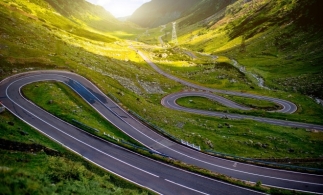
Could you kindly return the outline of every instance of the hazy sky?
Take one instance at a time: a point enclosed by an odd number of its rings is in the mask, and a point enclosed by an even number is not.
[[[97,5],[101,5],[102,6],[108,11],[116,17],[120,17],[132,15],[133,12],[143,4],[150,1],[151,0],[87,0],[87,1]]]

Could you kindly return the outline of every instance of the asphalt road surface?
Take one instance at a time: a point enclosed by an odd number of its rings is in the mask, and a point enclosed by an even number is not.
[[[240,179],[254,182],[261,181],[263,184],[273,186],[311,192],[323,193],[323,177],[319,175],[308,174],[274,169],[241,163],[210,156],[171,141],[156,133],[130,115],[111,100],[89,81],[78,75],[71,73],[59,71],[42,71],[38,72],[31,72],[13,76],[4,80],[0,84],[0,99],[5,107],[21,119],[53,139],[102,167],[131,181],[163,194],[252,194],[257,192],[252,191],[226,184],[180,170],[135,154],[119,147],[95,138],[60,120],[39,108],[21,96],[20,92],[20,88],[29,83],[40,81],[49,80],[62,82],[69,86],[76,92],[103,116],[122,131],[148,147],[180,161]]]
[[[180,106],[176,102],[178,98],[196,96],[209,98],[221,103],[222,104],[232,108],[240,109],[244,110],[248,110],[249,108],[240,105],[227,99],[217,95],[205,92],[199,92],[190,91],[186,92],[182,92],[171,94],[163,98],[161,102],[164,106],[172,109],[187,112],[198,114],[213,116],[220,117],[224,117],[232,119],[245,119],[254,120],[259,122],[268,123],[273,125],[286,126],[300,128],[314,129],[323,131],[323,126],[314,124],[304,123],[292,121],[260,117],[252,116],[248,115],[236,114],[227,113],[212,111],[193,109]],[[287,108],[291,111],[290,107]],[[286,108],[289,104],[286,104]],[[285,109],[282,110],[287,110]]]
[[[209,88],[197,85],[181,79],[167,73],[163,71],[159,68],[147,57],[140,51],[136,52],[155,70],[159,73],[170,79],[192,88],[199,90],[198,92],[194,91],[186,92],[182,92],[171,94],[162,99],[161,103],[166,107],[177,110],[199,114],[221,117],[226,117],[234,119],[248,119],[271,124],[276,125],[293,127],[302,128],[306,128],[319,130],[323,131],[323,126],[321,125],[297,122],[292,121],[275,119],[260,117],[256,117],[248,115],[234,114],[225,113],[219,112],[213,112],[193,109],[182,107],[176,104],[176,100],[182,97],[197,96],[206,97],[217,101],[229,107],[239,109],[246,110],[251,109],[240,105],[225,98],[210,93],[212,92],[243,97],[269,101],[279,105],[283,108],[274,112],[277,112],[291,114],[297,111],[297,107],[294,103],[284,100],[276,98],[245,93],[222,90]]]

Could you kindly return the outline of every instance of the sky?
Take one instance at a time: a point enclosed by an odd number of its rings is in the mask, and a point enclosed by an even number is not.
[[[120,17],[128,16],[132,15],[133,12],[143,4],[150,1],[151,0],[86,0],[89,2],[93,4],[100,5],[102,6],[113,15],[117,18]]]

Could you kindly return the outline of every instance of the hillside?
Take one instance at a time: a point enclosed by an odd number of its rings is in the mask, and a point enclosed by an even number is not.
[[[82,0],[67,1],[61,0],[46,0],[47,3],[57,12],[63,16],[70,19],[76,24],[84,23],[89,26],[95,29],[103,31],[112,30],[118,26],[118,22],[110,13],[106,11],[103,7],[94,5],[86,1]]]
[[[176,1],[168,0],[153,0],[144,4],[136,10],[128,20],[137,24],[143,27],[156,27],[163,24],[173,21],[181,17],[182,17],[182,13],[186,10],[195,5],[200,1],[198,0],[180,0]]]
[[[206,20],[202,20],[194,25],[185,25],[178,32],[180,44],[192,50],[226,56],[235,59],[248,70],[261,77],[265,80],[265,85],[272,89],[277,89],[292,92],[298,92],[312,96],[322,98],[323,77],[322,79],[323,66],[321,62],[323,59],[322,25],[323,23],[319,8],[321,4],[319,0],[303,1],[289,1],[291,0],[277,1],[260,0],[246,1],[240,0],[224,9],[222,15],[216,15],[212,16]],[[186,21],[182,19],[178,21]]]
[[[128,20],[133,22],[143,27],[147,27],[151,28],[168,23],[187,16],[186,20],[180,25],[184,25],[193,24],[210,16],[214,14],[218,11],[224,8],[235,0],[188,0],[180,0],[176,1],[168,0],[153,0],[139,7]]]
[[[82,1],[73,1],[15,0],[13,1],[0,1],[0,58],[0,81],[11,75],[28,71],[55,69],[73,71],[90,79],[95,83],[100,82],[100,86],[110,88],[109,93],[116,93],[120,88],[126,91],[120,83],[110,77],[122,78],[117,74],[126,75],[131,79],[131,71],[126,68],[133,69],[138,66],[139,60],[135,58],[135,52],[124,46],[124,41],[118,37],[131,37],[136,30],[117,21],[101,8]],[[152,193],[109,173],[87,161],[43,135],[14,116],[8,111],[0,113],[1,145],[16,145],[16,149],[0,147],[0,163],[1,171],[0,188],[1,194],[93,194],[93,190],[97,194],[150,194]],[[55,149],[54,155],[35,149],[39,148]],[[122,33],[114,33],[117,28]],[[103,72],[109,71],[109,76]],[[98,21],[98,28],[94,21]],[[53,99],[58,98],[56,93]],[[69,5],[72,9],[66,9]],[[129,63],[129,59],[134,60]],[[80,102],[76,102],[79,107]]]
[[[322,69],[323,43],[319,1],[283,0],[278,1],[268,0],[181,0],[177,1],[163,0],[154,0],[150,3],[163,7],[162,13],[147,9],[142,11],[143,25],[159,27],[152,29],[143,29],[132,23],[119,21],[99,6],[92,5],[83,0],[68,1],[58,0],[2,0],[0,7],[0,80],[19,73],[41,70],[61,70],[74,72],[88,79],[121,107],[142,119],[172,138],[181,139],[199,146],[204,150],[210,150],[231,155],[256,159],[276,159],[289,164],[319,168],[323,167],[322,161],[315,161],[322,158],[323,150],[323,133],[313,130],[272,125],[250,120],[234,120],[188,113],[169,109],[161,105],[161,100],[167,95],[175,92],[193,90],[160,74],[147,64],[138,53],[139,50],[148,57],[162,70],[189,82],[211,88],[248,93],[285,99],[298,105],[298,109],[293,115],[266,111],[277,109],[277,105],[271,102],[232,96],[225,97],[246,106],[254,108],[250,111],[243,111],[226,107],[221,104],[204,98],[194,97],[178,100],[181,104],[219,112],[242,114],[310,123],[322,124],[323,107],[317,104],[309,95],[322,98]],[[0,148],[0,167],[4,167],[0,188],[5,194],[61,193],[98,194],[102,191],[114,194],[151,194],[146,191],[109,174],[74,155],[70,155],[63,147],[50,141],[7,111],[0,113],[1,139],[18,142],[23,145],[37,144],[57,150],[65,157],[52,157],[42,152],[33,154],[22,151],[11,152]],[[92,114],[81,104],[81,100],[69,95],[63,96],[62,93],[69,94],[62,85],[57,85],[52,82],[28,84],[25,88],[45,105],[54,108],[59,113],[67,114],[71,120],[76,118],[89,127],[107,130],[110,123]],[[177,34],[179,45],[171,43],[172,22],[176,18],[179,26]],[[258,80],[237,68],[239,64],[248,72],[263,78],[265,87],[257,85]],[[70,167],[76,167],[70,172],[80,174],[77,180],[64,179]],[[59,183],[54,183],[49,176],[64,176]],[[112,135],[121,140],[119,128]],[[168,42],[163,48],[160,40]],[[158,26],[166,22],[165,29]],[[297,159],[306,159],[300,163]],[[25,185],[18,186],[17,181]]]

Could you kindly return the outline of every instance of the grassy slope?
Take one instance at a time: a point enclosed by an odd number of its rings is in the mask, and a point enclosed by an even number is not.
[[[0,114],[0,137],[7,140],[16,141],[29,144],[36,143],[54,149],[60,153],[61,157],[48,155],[44,152],[33,153],[29,152],[9,151],[0,149],[0,188],[1,194],[89,194],[93,194],[93,190],[97,194],[152,194],[151,192],[141,188],[105,171],[92,164],[43,135],[18,119],[7,111]],[[28,133],[23,135],[21,131]]]
[[[260,0],[245,4],[240,1],[228,7],[226,12],[226,16],[218,21],[207,23],[203,23],[190,34],[186,34],[180,38],[180,42],[185,46],[193,49],[226,56],[237,59],[246,69],[259,75],[265,79],[265,84],[271,88],[292,92],[297,92],[318,97],[323,97],[322,90],[322,75],[323,67],[320,62],[322,61],[322,38],[323,29],[318,7],[320,2],[316,0],[306,1],[293,1],[289,0],[275,1]]]
[[[4,131],[0,131],[0,138],[27,144],[39,144],[57,151],[62,156],[52,156],[42,152],[29,152],[9,151],[0,149],[0,154],[2,158],[0,158],[0,186],[1,194],[50,194],[54,193],[61,194],[93,194],[94,191],[97,194],[154,194],[150,191],[147,191],[106,172],[94,165],[86,161],[82,158],[59,145],[21,121],[10,113],[6,111],[0,114],[0,128]],[[191,167],[172,161],[173,164],[191,171],[200,171],[207,175],[227,182],[257,190],[265,191],[272,194],[280,194],[282,193],[289,194],[293,193],[283,190],[259,186],[255,184],[250,184],[207,171],[198,169],[195,167]],[[295,193],[299,195],[304,193]],[[22,135],[21,131],[25,132]]]
[[[93,133],[107,140],[107,138],[104,134],[104,132],[116,138],[121,139],[134,144],[138,144],[137,142],[126,135],[119,130],[110,123],[98,113],[89,105],[77,94],[64,84],[55,82],[41,82],[28,85],[22,88],[23,94],[30,100],[45,110],[69,123],[74,124],[73,120],[77,120],[77,121],[90,127],[100,131],[101,132],[94,132],[90,131],[90,133]]]
[[[286,99],[296,103],[299,108],[296,114],[287,116],[275,116],[279,118],[287,118],[293,120],[301,120],[305,122],[322,123],[322,117],[323,111],[322,107],[309,97],[300,95],[300,93],[320,97],[322,85],[321,73],[323,70],[323,66],[319,65],[319,61],[322,57],[320,51],[322,39],[319,38],[322,33],[315,7],[319,1],[299,2],[293,1],[270,1],[260,0],[245,4],[240,1],[228,7],[224,18],[208,23],[203,22],[178,30],[180,45],[192,49],[222,55],[237,59],[248,72],[259,75],[264,78],[266,86],[275,90],[264,90],[258,87],[254,78],[240,73],[237,69],[231,66],[232,62],[221,55],[216,61],[197,54],[198,58],[193,61],[189,60],[180,52],[174,52],[170,49],[150,51],[150,55],[162,69],[182,78],[206,86],[217,88],[236,90]],[[160,53],[168,53],[168,58],[160,58]],[[306,14],[300,14],[302,9],[311,11]],[[155,28],[153,36],[159,32]],[[309,55],[306,51],[312,51]],[[306,26],[303,22],[307,21]]]
[[[294,102],[299,107],[295,114],[287,114],[251,111],[249,114],[274,118],[294,120],[295,121],[301,121],[311,123],[323,124],[321,117],[323,113],[323,107],[319,105],[312,99],[306,96],[297,93],[293,93],[275,90],[265,90],[257,86],[254,80],[249,75],[242,73],[236,68],[232,64],[231,60],[226,57],[221,56],[215,60],[210,57],[204,56],[197,53],[196,54],[198,58],[193,60],[179,49],[173,48],[171,49],[163,49],[147,50],[147,55],[149,55],[161,69],[174,75],[190,82],[209,87],[219,89],[224,89],[245,92],[254,94],[263,95],[285,99]],[[167,54],[167,57],[163,58],[161,54]],[[243,111],[236,111],[243,114]]]
[[[1,25],[1,45],[5,48],[1,50],[1,79],[14,73],[34,69],[69,69],[90,79],[106,94],[112,94],[120,100],[125,108],[130,109],[177,137],[182,138],[192,143],[199,145],[204,149],[211,149],[207,143],[210,139],[214,146],[214,150],[221,152],[249,157],[292,157],[319,157],[322,153],[320,149],[322,144],[320,136],[312,140],[315,144],[305,141],[311,137],[309,132],[304,138],[300,149],[300,144],[283,141],[292,137],[296,138],[295,134],[306,131],[302,129],[296,130],[289,128],[267,125],[249,121],[234,121],[196,115],[166,109],[160,105],[161,98],[166,94],[182,90],[184,87],[159,75],[154,71],[133,51],[128,48],[128,44],[120,39],[114,42],[96,41],[78,36],[66,30],[52,26],[51,12],[42,9],[30,3],[21,2],[33,7],[35,14],[29,14],[18,9],[10,7],[9,3],[2,3],[0,7],[0,17],[6,22]],[[257,143],[269,143],[268,139],[264,139],[265,136],[273,136],[281,141],[273,145],[272,149],[258,148]],[[47,12],[41,16],[47,21],[45,26],[43,21],[33,19],[40,11]],[[228,123],[233,125],[233,129],[217,129],[218,125]],[[162,91],[151,92],[155,86],[159,86]],[[295,152],[290,154],[289,149],[296,147]],[[312,116],[318,116],[317,111],[313,111]],[[247,142],[252,139],[253,145]],[[231,147],[232,142],[236,147]],[[261,93],[260,89],[255,93]],[[286,94],[278,95],[276,96],[285,96]],[[280,146],[277,150],[274,146]],[[246,88],[251,87],[246,84]],[[312,104],[304,104],[312,106]]]
[[[209,98],[199,97],[186,97],[178,99],[177,103],[182,106],[186,106],[198,109],[211,110],[224,111],[229,112],[233,112],[237,111],[235,109],[231,109],[213,100],[207,99]],[[279,109],[279,106],[271,102],[269,102],[261,100],[257,100],[248,98],[244,98],[235,96],[230,96],[231,99],[236,102],[240,104],[256,110],[261,110],[266,111],[275,110]],[[240,113],[248,113],[248,111],[244,111]],[[228,98],[230,97],[226,96],[224,97]],[[188,101],[192,99],[192,102]]]

